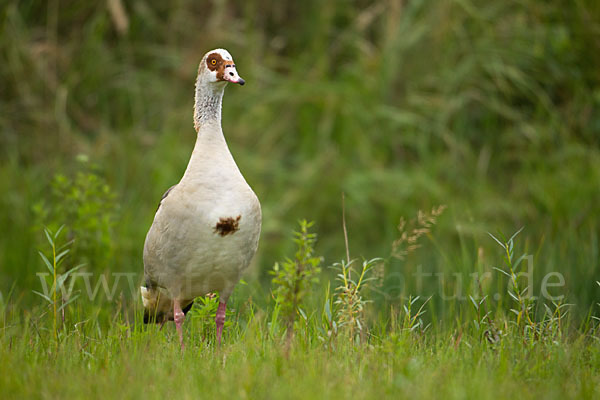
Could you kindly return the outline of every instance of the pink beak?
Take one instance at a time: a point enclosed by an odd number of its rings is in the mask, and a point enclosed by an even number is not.
[[[244,79],[241,78],[238,74],[236,69],[234,65],[227,65],[225,68],[223,78],[225,80],[232,83],[236,83],[242,85],[246,84],[245,83]]]

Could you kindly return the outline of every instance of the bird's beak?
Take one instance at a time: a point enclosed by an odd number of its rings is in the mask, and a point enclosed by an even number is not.
[[[236,84],[244,85],[245,83],[244,79],[241,78],[238,74],[235,65],[226,65],[224,71],[223,79],[226,81],[233,83],[238,83]]]

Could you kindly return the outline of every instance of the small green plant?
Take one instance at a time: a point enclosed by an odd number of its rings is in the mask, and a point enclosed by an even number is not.
[[[49,292],[43,293],[36,291],[32,291],[48,302],[48,306],[52,308],[52,323],[54,338],[58,344],[58,313],[62,312],[65,308],[80,296],[77,294],[68,298],[64,294],[64,289],[66,281],[72,273],[81,268],[83,264],[74,267],[62,273],[58,272],[70,251],[71,240],[59,246],[57,242],[64,228],[64,224],[54,233],[47,228],[43,229],[50,249],[50,256],[48,256],[41,251],[38,252],[44,264],[50,272],[50,278],[51,282],[45,281],[51,284]],[[64,323],[64,312],[62,320]]]
[[[421,333],[423,333],[429,328],[429,324],[426,326],[422,318],[426,311],[424,308],[426,304],[430,301],[431,297],[427,298],[419,307],[415,313],[416,304],[420,297],[421,296],[412,297],[410,295],[407,301],[403,306],[404,314],[402,325],[402,329],[406,332],[413,332],[417,330]]]
[[[543,318],[538,325],[536,333],[537,337],[548,342],[557,343],[560,338],[561,340],[563,333],[564,321],[570,310],[569,308],[572,304],[552,301],[552,307],[551,307],[544,303],[543,305],[545,310]]]
[[[499,234],[500,238],[488,233],[502,248],[504,252],[503,258],[506,269],[498,268],[494,267],[494,269],[500,272],[509,278],[508,294],[516,304],[516,308],[511,308],[510,311],[517,316],[515,323],[518,329],[522,329],[523,333],[527,335],[535,332],[536,326],[532,316],[534,305],[534,300],[526,293],[531,289],[527,286],[523,287],[519,283],[519,267],[528,255],[524,254],[515,259],[514,248],[514,239],[523,229],[522,227],[508,239],[501,233]]]
[[[381,258],[376,258],[363,261],[360,271],[355,271],[353,265],[355,260],[348,262],[343,260],[339,263],[334,264],[332,267],[338,271],[336,279],[340,283],[335,290],[334,301],[336,308],[337,326],[345,328],[349,334],[350,339],[362,338],[365,332],[364,317],[364,306],[371,301],[364,298],[364,292],[367,287],[369,282],[376,279],[371,273],[375,267],[383,265]]]
[[[492,344],[497,343],[500,339],[501,332],[497,329],[491,316],[492,311],[488,310],[487,303],[488,296],[486,295],[477,300],[473,296],[469,296],[470,299],[476,314],[475,319],[472,320],[480,341],[485,339]]]
[[[527,285],[523,286],[519,282],[519,276],[522,272],[521,266],[528,255],[524,254],[516,258],[514,252],[514,240],[523,229],[522,227],[508,239],[500,232],[500,238],[488,233],[502,248],[504,252],[503,256],[505,268],[493,268],[509,278],[508,294],[517,306],[509,310],[516,316],[516,321],[507,321],[516,327],[517,331],[521,333],[526,341],[532,343],[539,341],[556,344],[563,334],[564,321],[569,313],[571,304],[552,301],[551,306],[541,301],[544,311],[542,318],[536,318],[536,308],[537,304],[534,298],[530,293],[531,288]],[[501,332],[496,330],[488,312],[484,316],[487,328],[484,332],[489,342],[495,342]],[[475,305],[475,300],[471,299]]]
[[[219,296],[213,292],[209,294],[195,299],[194,303],[189,313],[189,315],[199,329],[203,340],[212,332],[215,330],[215,320],[216,314],[219,304]],[[232,317],[235,317],[235,312],[230,308],[226,309],[225,327],[232,325]]]
[[[325,298],[325,302],[322,311],[322,325],[316,327],[320,333],[319,339],[323,342],[327,342],[330,349],[333,341],[338,332],[338,324],[335,317],[333,307],[332,308],[333,300],[330,291],[330,284],[328,284],[326,289]]]
[[[275,286],[273,293],[277,309],[280,315],[285,321],[287,329],[287,337],[289,342],[293,334],[293,328],[294,322],[298,313],[303,314],[301,307],[303,303],[305,296],[311,286],[319,281],[318,275],[321,271],[320,265],[322,261],[322,257],[314,256],[314,246],[317,240],[317,235],[308,231],[315,224],[301,219],[299,231],[294,231],[294,242],[298,248],[293,259],[287,258],[281,263],[277,262],[270,273],[274,276],[272,282]]]
[[[71,247],[71,258],[77,262],[84,263],[94,270],[106,268],[112,258],[114,243],[112,228],[116,220],[116,209],[115,196],[107,183],[92,166],[88,165],[87,157],[78,158],[81,169],[72,178],[62,174],[56,174],[52,180],[50,196],[34,205],[33,210],[38,226],[46,226],[52,230],[57,230],[62,224],[66,226],[65,230],[67,238],[71,240],[76,238]]]

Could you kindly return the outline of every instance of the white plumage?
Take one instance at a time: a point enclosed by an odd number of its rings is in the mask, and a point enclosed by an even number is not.
[[[194,115],[194,123],[198,136],[187,168],[180,182],[168,190],[161,200],[152,225],[147,235],[144,248],[144,260],[146,287],[141,288],[146,321],[156,321],[175,320],[183,347],[181,325],[186,311],[196,297],[215,291],[219,291],[220,303],[216,321],[219,343],[225,315],[225,305],[242,273],[248,266],[257,248],[261,225],[261,209],[258,199],[240,172],[227,146],[221,127],[221,106],[224,88],[228,82],[244,84],[244,80],[239,77],[231,56],[226,50],[218,49],[207,53],[200,62],[196,84]]]

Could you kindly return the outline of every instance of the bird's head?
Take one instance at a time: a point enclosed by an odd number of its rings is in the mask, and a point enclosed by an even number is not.
[[[173,320],[172,300],[168,297],[167,292],[158,288],[149,288],[142,286],[141,291],[142,300],[144,308],[144,323],[154,322],[159,323],[164,321]]]
[[[198,73],[199,80],[209,83],[224,83],[229,82],[244,85],[245,81],[238,75],[235,64],[232,57],[228,51],[224,49],[216,49],[210,51],[205,54],[200,63]]]

